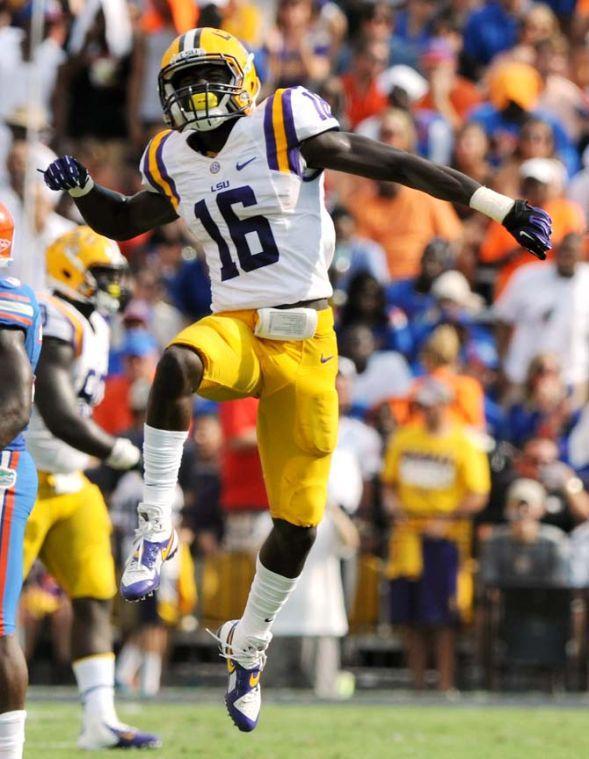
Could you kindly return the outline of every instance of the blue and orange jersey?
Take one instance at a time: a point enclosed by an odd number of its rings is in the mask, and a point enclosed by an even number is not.
[[[33,370],[35,371],[41,350],[42,338],[42,314],[34,292],[29,286],[23,284],[16,278],[0,278],[0,328],[22,329],[25,335],[25,348]],[[6,450],[14,451],[24,449],[25,445],[23,435],[19,434],[8,446]]]

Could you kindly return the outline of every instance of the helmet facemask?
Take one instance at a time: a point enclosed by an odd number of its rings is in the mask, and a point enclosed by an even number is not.
[[[253,97],[244,90],[244,73],[234,57],[220,53],[202,54],[190,51],[185,54],[181,54],[168,66],[160,72],[159,81],[160,98],[166,121],[172,127],[180,130],[189,129],[200,131],[209,131],[217,128],[225,121],[244,114],[254,105],[257,91]],[[209,69],[207,77],[197,70],[204,67]],[[253,57],[249,55],[247,66],[253,66]],[[213,80],[208,82],[208,77],[213,75]]]
[[[87,299],[99,313],[105,316],[113,315],[125,308],[131,298],[131,291],[128,285],[128,270],[124,267],[95,266],[88,269],[86,281],[92,292]]]

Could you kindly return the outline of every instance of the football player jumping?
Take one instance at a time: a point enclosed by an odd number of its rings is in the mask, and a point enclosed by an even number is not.
[[[124,240],[182,216],[205,251],[212,282],[212,314],[181,332],[165,351],[157,370],[149,402],[144,447],[145,481],[136,549],[127,562],[120,586],[123,597],[138,600],[158,587],[161,562],[174,551],[178,541],[171,526],[170,507],[191,415],[193,392],[217,401],[248,396],[259,396],[258,441],[274,526],[260,552],[251,591],[241,620],[228,621],[217,631],[222,655],[228,659],[229,679],[226,701],[230,716],[241,731],[254,730],[262,706],[259,682],[274,619],[296,584],[324,510],[328,472],[337,434],[337,349],[329,298],[333,292],[327,275],[334,247],[334,229],[324,204],[323,169],[332,169],[409,186],[447,201],[463,203],[504,224],[518,243],[542,259],[550,247],[551,221],[546,212],[494,192],[461,173],[357,135],[340,131],[327,103],[302,86],[279,90],[256,107],[260,85],[251,56],[236,38],[215,28],[198,28],[178,37],[163,56],[158,87],[167,128],[150,141],[140,162],[145,190],[127,198],[95,184],[83,165],[69,155],[56,160],[45,170],[45,181],[52,190],[68,190],[88,224],[103,235]]]
[[[120,310],[123,280],[128,266],[115,241],[104,238],[87,227],[79,227],[60,236],[46,251],[47,280],[53,294],[41,298],[44,321],[44,340],[37,372],[35,404],[26,440],[38,470],[39,487],[36,502],[26,528],[24,547],[25,577],[38,555],[71,599],[73,610],[72,649],[73,667],[84,708],[79,747],[84,749],[157,747],[161,744],[157,737],[120,723],[114,707],[114,662],[110,616],[112,598],[116,591],[115,573],[110,541],[111,525],[102,492],[83,475],[90,455],[103,460],[115,469],[125,470],[137,465],[141,453],[127,438],[113,438],[92,421],[92,407],[101,401],[108,364],[110,331],[104,316]]]
[[[25,734],[25,695],[27,684],[27,669],[25,659],[15,635],[16,616],[23,575],[23,543],[26,522],[34,503],[37,489],[37,475],[33,461],[26,449],[22,432],[29,420],[32,408],[34,372],[40,354],[42,330],[40,310],[33,291],[14,277],[0,278],[0,448],[0,756],[9,759],[22,759]],[[0,203],[0,266],[6,266],[10,262],[14,227],[12,217],[4,205]]]

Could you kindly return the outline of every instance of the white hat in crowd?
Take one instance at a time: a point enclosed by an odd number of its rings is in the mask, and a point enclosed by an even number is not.
[[[432,295],[438,300],[445,300],[450,301],[472,312],[480,311],[483,305],[483,299],[478,295],[473,293],[467,280],[462,273],[456,270],[450,270],[441,274],[434,282],[431,289]]]
[[[548,158],[532,158],[523,162],[520,167],[520,177],[523,179],[533,179],[544,184],[552,184],[560,188],[563,188],[566,176],[563,164],[559,160]]]
[[[508,489],[506,499],[507,503],[514,502],[524,502],[533,507],[539,507],[544,505],[546,498],[546,490],[540,482],[527,478],[516,479]]]

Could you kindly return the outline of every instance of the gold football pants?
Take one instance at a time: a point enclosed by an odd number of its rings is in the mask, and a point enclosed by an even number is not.
[[[260,398],[257,426],[259,451],[272,516],[299,526],[313,526],[319,523],[324,512],[331,455],[337,442],[338,404],[335,382],[337,371],[337,346],[331,308],[318,312],[318,328],[313,338],[297,341],[278,341],[258,338],[254,333],[257,314],[255,310],[224,312],[208,316],[183,330],[171,343],[188,346],[200,355],[204,365],[204,375],[198,393],[207,399],[218,401],[254,396]]]

